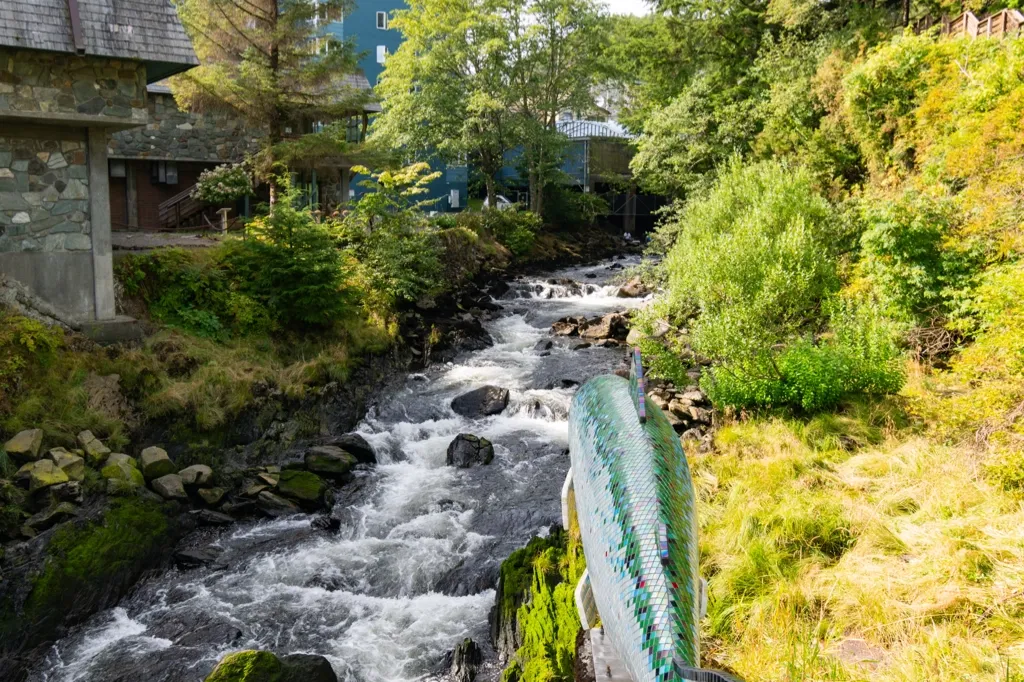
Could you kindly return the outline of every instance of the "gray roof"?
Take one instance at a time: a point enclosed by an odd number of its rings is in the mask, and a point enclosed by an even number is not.
[[[168,0],[77,0],[86,54],[115,58],[135,59],[147,62],[147,69],[151,81],[179,72],[199,63],[175,10]],[[68,0],[0,0],[0,46],[15,47],[69,53],[76,53]]]
[[[598,138],[614,138],[631,139],[633,136],[615,121],[569,120],[556,122],[557,129],[571,139]]]

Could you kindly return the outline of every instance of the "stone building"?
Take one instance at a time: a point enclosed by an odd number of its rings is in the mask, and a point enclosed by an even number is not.
[[[147,85],[194,66],[199,62],[169,0],[23,0],[0,3],[0,272],[18,280],[72,318],[87,324],[115,319],[111,240],[111,217],[108,142],[113,133],[147,125],[150,120]]]

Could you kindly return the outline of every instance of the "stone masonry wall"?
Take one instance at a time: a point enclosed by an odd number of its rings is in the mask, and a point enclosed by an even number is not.
[[[85,138],[83,133],[51,127],[42,132],[15,124],[5,123],[0,134],[0,252],[30,252],[85,251],[91,248],[90,210]]]
[[[117,158],[215,162],[239,162],[248,154],[258,151],[262,132],[248,129],[240,118],[221,113],[187,113],[180,110],[170,94],[151,92],[149,96],[149,123],[144,127],[115,132],[108,145],[108,155]]]
[[[48,114],[54,118],[66,115],[115,117],[121,119],[129,119],[143,123],[147,120],[145,67],[141,62],[97,57],[83,57],[37,51],[0,49],[0,117],[6,114]]]

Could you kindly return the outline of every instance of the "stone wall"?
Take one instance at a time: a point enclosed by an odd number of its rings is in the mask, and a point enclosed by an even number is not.
[[[7,123],[0,135],[0,252],[45,251],[85,251],[91,248],[89,185],[85,134],[60,128],[36,129]]]
[[[264,136],[263,132],[250,130],[241,119],[224,113],[187,113],[180,110],[171,94],[152,91],[149,95],[149,122],[146,126],[117,132],[112,137],[108,145],[108,156],[115,158],[215,162],[239,162],[248,154],[258,151],[260,138]]]
[[[95,57],[85,57],[37,51],[0,49],[0,117],[22,114],[28,117],[56,120],[99,116],[143,123],[147,120],[146,97],[146,71],[142,62]]]

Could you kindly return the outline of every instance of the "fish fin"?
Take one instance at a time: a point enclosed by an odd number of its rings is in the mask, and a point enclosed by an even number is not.
[[[579,617],[580,617],[581,625],[584,630],[589,630],[597,623],[599,616],[593,592],[592,585],[590,581],[589,570],[585,570],[576,587],[574,595]]]
[[[630,377],[630,390],[635,407],[641,424],[646,423],[646,407],[645,380],[643,372],[641,353],[640,349],[637,347],[633,349],[631,362]]]

